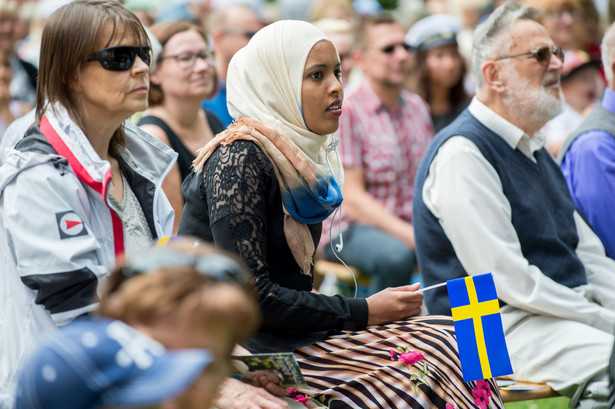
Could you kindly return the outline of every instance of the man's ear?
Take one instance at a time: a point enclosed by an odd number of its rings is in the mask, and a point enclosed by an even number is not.
[[[487,61],[482,65],[481,70],[482,75],[485,83],[489,88],[496,92],[501,93],[505,88],[502,75],[503,66],[495,61]]]
[[[212,39],[214,44],[218,44],[221,40],[224,35],[224,33],[222,29],[218,28],[217,29],[213,29],[210,31],[210,35]]]

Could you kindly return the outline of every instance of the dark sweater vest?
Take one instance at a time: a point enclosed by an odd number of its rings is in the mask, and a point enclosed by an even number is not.
[[[557,159],[557,163],[561,165],[565,155],[574,141],[580,136],[586,132],[598,130],[604,131],[615,137],[615,114],[602,106],[602,104],[598,104],[592,111],[566,139],[558,153]]]
[[[511,148],[503,139],[482,124],[466,109],[456,120],[437,135],[428,149],[419,167],[415,183],[415,192],[413,202],[413,223],[415,231],[418,263],[425,286],[467,276],[450,242],[439,223],[423,202],[422,191],[431,164],[441,145],[454,135],[462,135],[474,143],[485,158],[496,170],[512,210],[511,221],[518,235],[524,257],[554,281],[571,288],[587,283],[584,267],[575,252],[578,240],[573,214],[575,208],[560,169],[544,148],[535,153],[536,164],[519,151]],[[450,306],[446,286],[425,292],[426,306],[431,314],[451,315]],[[470,272],[476,274],[488,273],[489,271]],[[481,249],[475,249],[479,254]]]

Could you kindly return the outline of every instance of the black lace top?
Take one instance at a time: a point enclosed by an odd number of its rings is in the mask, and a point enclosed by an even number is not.
[[[179,230],[179,234],[190,234],[215,243],[219,247],[239,254],[249,265],[254,275],[256,287],[260,296],[260,304],[263,316],[263,325],[258,335],[244,346],[253,352],[292,350],[297,347],[310,344],[322,338],[330,331],[363,329],[367,323],[367,302],[363,299],[351,299],[341,296],[326,296],[312,293],[313,275],[304,275],[295,261],[287,244],[283,229],[284,216],[279,186],[272,165],[262,151],[252,142],[238,140],[227,146],[220,146],[207,161],[201,175],[193,173],[183,182],[182,191],[186,202]],[[316,248],[321,235],[321,223],[309,226]]]

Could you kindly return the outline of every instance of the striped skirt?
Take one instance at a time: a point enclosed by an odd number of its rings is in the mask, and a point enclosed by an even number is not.
[[[292,392],[290,396],[311,408],[326,407],[331,409],[346,408],[440,408],[444,409],[459,408],[504,408],[495,380],[464,383],[458,355],[453,323],[450,317],[436,316],[420,316],[406,320],[368,328],[361,331],[343,333],[329,337],[312,345],[295,350],[295,354],[309,388]]]

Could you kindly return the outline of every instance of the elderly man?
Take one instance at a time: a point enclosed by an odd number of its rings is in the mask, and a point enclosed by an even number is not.
[[[346,97],[343,103],[343,112],[337,134],[340,140],[340,154],[344,168],[344,180],[341,230],[343,235],[343,245],[340,254],[342,259],[371,277],[369,292],[374,293],[387,287],[407,285],[410,281],[415,263],[414,246],[414,232],[412,224],[412,196],[414,180],[419,163],[433,136],[433,129],[427,105],[418,95],[404,90],[404,82],[409,72],[411,61],[404,28],[389,14],[362,16],[355,35],[357,49],[353,55],[355,62],[367,79]],[[329,241],[328,222],[323,224],[322,241]],[[325,246],[325,257],[335,259],[330,246]]]
[[[251,38],[263,25],[255,11],[250,6],[235,4],[216,8],[209,16],[207,20],[208,29],[214,43],[215,61],[215,68],[219,86],[218,94],[202,103],[203,107],[214,111],[226,128],[233,120],[229,113],[226,102],[226,78],[228,66],[231,59],[237,51],[245,46]]]
[[[561,109],[559,79],[563,54],[561,48],[555,47],[545,28],[537,22],[540,11],[509,1],[495,10],[475,31],[472,66],[477,79],[477,94],[466,111],[450,125],[439,133],[425,155],[418,172],[413,207],[419,266],[426,286],[464,276],[492,272],[500,299],[503,324],[515,378],[546,383],[561,394],[572,397],[571,404],[580,407],[607,407],[608,384],[607,367],[614,340],[615,316],[615,262],[606,256],[598,238],[576,212],[560,170],[544,148],[544,137],[538,130]],[[426,303],[430,313],[451,314],[446,288],[426,291]]]
[[[559,153],[558,158],[571,195],[575,204],[602,241],[609,256],[615,258],[615,186],[615,174],[613,170],[615,166],[615,81],[614,77],[615,57],[615,25],[612,25],[606,32],[602,41],[602,60],[605,74],[609,83],[601,101],[575,131],[571,133],[564,143]]]

